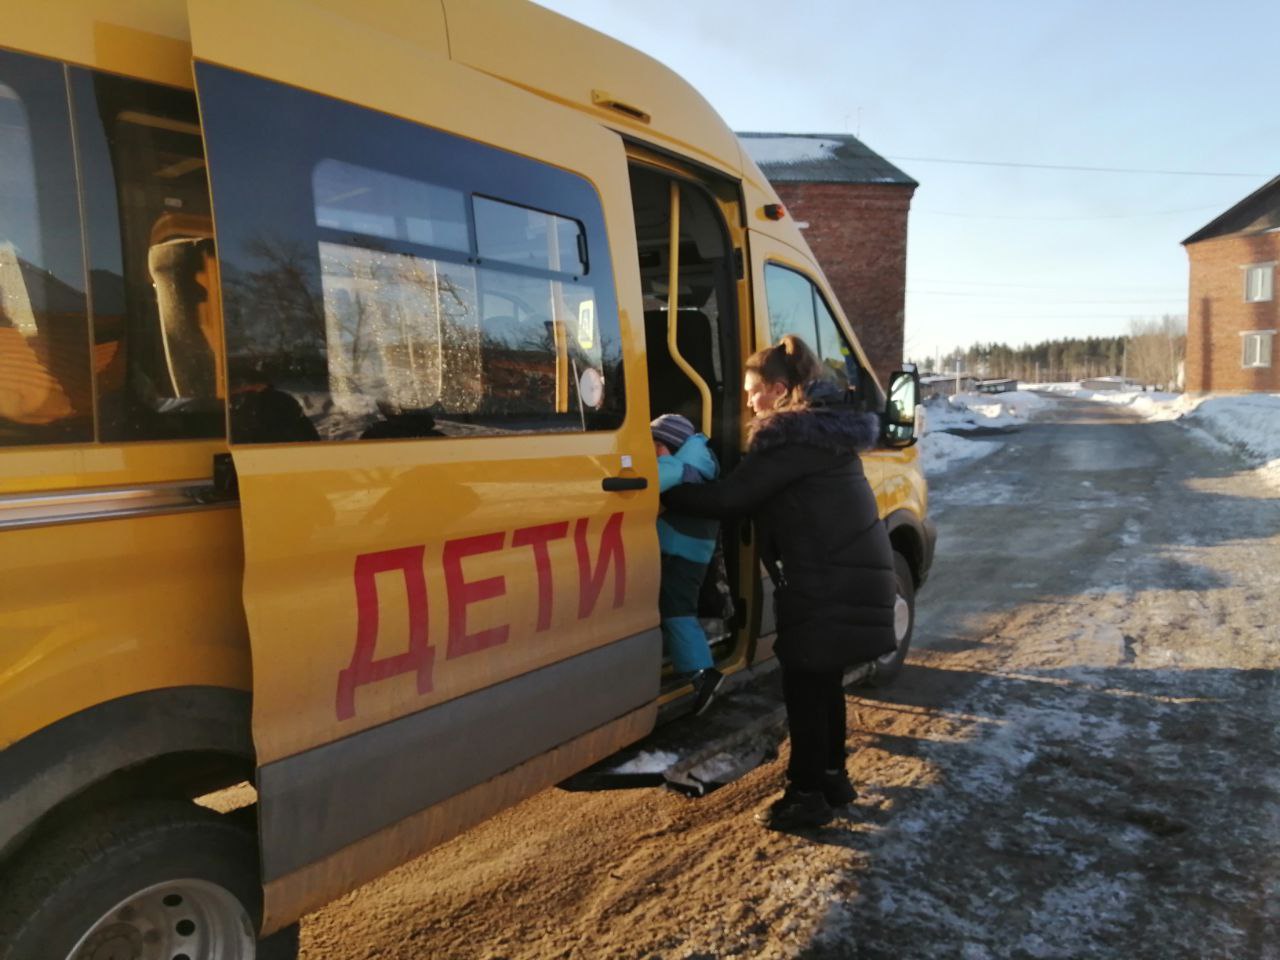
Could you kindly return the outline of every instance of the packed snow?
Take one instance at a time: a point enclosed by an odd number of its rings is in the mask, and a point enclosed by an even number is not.
[[[1052,401],[1029,391],[1014,391],[999,394],[963,393],[948,397],[940,397],[928,407],[929,430],[967,430],[985,428],[999,428],[1019,425],[1027,420],[1032,413],[1050,405]]]
[[[1036,411],[1050,405],[1053,401],[1028,391],[1013,391],[999,394],[963,393],[948,397],[942,396],[931,398],[926,405],[924,434],[920,441],[922,464],[926,474],[940,473],[960,463],[968,462],[993,453],[1003,445],[1003,441],[986,435],[981,438],[970,438],[957,434],[973,431],[1009,430],[1022,424]]]
[[[617,774],[649,774],[662,773],[679,761],[679,756],[674,753],[662,751],[642,752],[630,760],[612,769],[611,772]]]
[[[1222,444],[1243,454],[1257,469],[1260,475],[1272,485],[1280,486],[1280,395],[1264,393],[1216,396],[1199,396],[1151,391],[1093,391],[1081,389],[1078,383],[1038,384],[1038,389],[1088,400],[1126,406],[1151,421],[1178,421],[1208,442]]]

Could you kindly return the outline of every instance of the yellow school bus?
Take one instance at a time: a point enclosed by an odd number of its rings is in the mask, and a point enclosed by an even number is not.
[[[900,650],[875,667],[880,682],[896,674],[910,639],[914,593],[928,572],[934,543],[915,447],[913,375],[879,384],[803,238],[731,131],[692,88],[650,58],[564,18],[517,0],[83,0],[10,6],[0,21],[0,958],[243,957],[291,954],[299,916],[641,737],[690,690],[664,675],[658,621],[657,468],[647,424],[656,413],[684,412],[702,427],[726,469],[742,455],[744,358],[785,331],[803,334],[855,400],[885,415],[884,447],[863,458],[898,555]],[[709,617],[718,667],[729,673],[770,655],[773,617],[748,524],[726,525],[717,593],[732,598]]]

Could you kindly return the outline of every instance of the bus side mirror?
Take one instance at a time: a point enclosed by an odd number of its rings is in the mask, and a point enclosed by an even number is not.
[[[918,440],[917,414],[920,398],[919,376],[916,370],[895,371],[890,380],[885,410],[883,415],[882,440],[885,445],[892,448],[903,448],[911,446]]]

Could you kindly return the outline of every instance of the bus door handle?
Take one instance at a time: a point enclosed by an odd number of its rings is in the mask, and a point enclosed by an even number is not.
[[[646,489],[648,484],[647,477],[633,477],[611,476],[602,479],[602,489],[607,492],[619,492]]]

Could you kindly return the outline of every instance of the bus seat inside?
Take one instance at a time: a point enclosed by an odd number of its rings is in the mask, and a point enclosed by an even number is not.
[[[697,425],[701,423],[701,396],[697,388],[669,353],[667,338],[668,312],[664,310],[645,311],[645,335],[649,378],[651,419],[665,413],[679,413]],[[677,313],[677,347],[682,357],[711,385],[718,383],[713,361],[714,337],[709,318],[699,311],[681,309]]]
[[[152,244],[148,252],[148,267],[156,293],[160,337],[163,347],[168,382],[174,398],[207,399],[218,396],[220,343],[209,309],[209,283],[213,260],[213,240],[206,238],[183,237]]]

